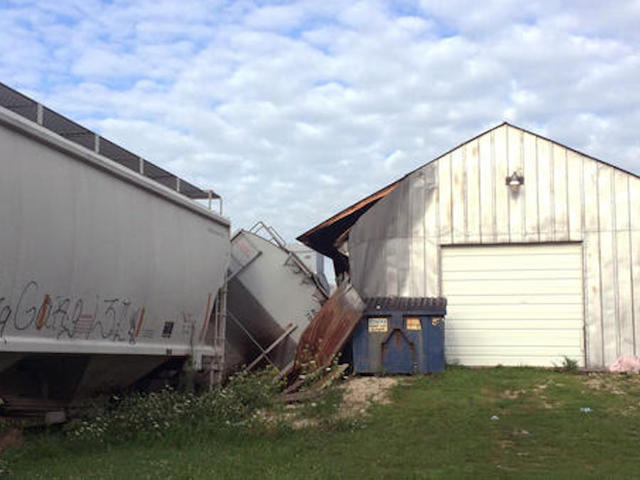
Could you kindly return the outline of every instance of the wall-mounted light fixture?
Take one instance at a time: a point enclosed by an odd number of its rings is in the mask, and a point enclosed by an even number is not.
[[[518,190],[520,186],[524,184],[524,176],[520,175],[515,171],[511,174],[511,175],[506,177],[505,180],[506,185],[510,187],[513,191],[517,191]]]

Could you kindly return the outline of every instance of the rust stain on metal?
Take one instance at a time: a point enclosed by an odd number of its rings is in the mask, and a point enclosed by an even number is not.
[[[199,338],[201,340],[203,339],[206,331],[206,329],[211,312],[212,293],[209,293],[208,296],[207,305],[202,327]]]
[[[135,333],[135,338],[137,338],[141,330],[141,329],[145,314],[145,309],[144,306],[141,310],[141,311],[139,319]]]
[[[305,364],[314,361],[316,367],[326,367],[340,351],[352,333],[363,313],[365,305],[355,289],[349,283],[345,282],[338,287],[311,321],[301,338],[297,348],[294,369],[290,380],[294,380],[304,369]]]
[[[45,294],[42,305],[41,306],[39,315],[37,321],[36,329],[39,330],[43,327],[44,323],[44,320],[50,304],[50,296],[49,294]]]

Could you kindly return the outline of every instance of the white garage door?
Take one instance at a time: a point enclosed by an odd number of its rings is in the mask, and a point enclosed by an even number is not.
[[[466,365],[519,365],[544,366],[561,365],[565,355],[584,365],[583,336],[582,249],[580,244],[555,244],[550,245],[455,247],[442,247],[442,291],[448,302],[446,321],[446,354],[448,362]]]

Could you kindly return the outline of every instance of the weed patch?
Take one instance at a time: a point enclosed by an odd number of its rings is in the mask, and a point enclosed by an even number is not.
[[[188,436],[199,430],[217,430],[231,427],[250,426],[257,420],[256,412],[261,409],[274,407],[278,387],[273,382],[275,372],[268,370],[254,374],[240,373],[232,377],[224,387],[219,386],[198,395],[190,392],[183,392],[167,389],[157,393],[128,395],[120,399],[116,397],[116,403],[99,414],[70,422],[63,431],[65,438],[73,442],[88,443],[116,444],[134,440],[149,440],[169,436]]]

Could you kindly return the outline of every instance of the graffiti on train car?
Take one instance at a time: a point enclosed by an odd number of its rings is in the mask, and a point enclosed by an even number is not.
[[[89,300],[64,296],[52,296],[41,291],[39,284],[33,280],[26,283],[13,303],[5,297],[0,296],[0,338],[4,337],[7,329],[11,327],[17,331],[35,330],[48,333],[58,339],[69,338],[95,338],[114,341],[126,341],[135,343],[144,319],[144,306],[135,307],[128,297],[105,297],[98,295]]]

